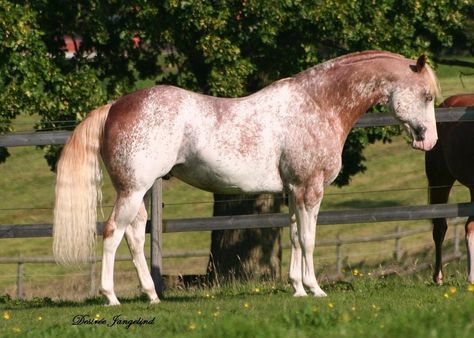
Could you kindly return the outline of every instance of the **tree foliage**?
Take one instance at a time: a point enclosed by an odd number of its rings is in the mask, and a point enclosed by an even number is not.
[[[18,113],[37,114],[42,118],[37,129],[71,128],[71,124],[57,121],[80,121],[88,111],[133,89],[139,79],[155,79],[212,95],[227,96],[241,96],[255,91],[273,81],[296,73],[317,63],[348,52],[369,49],[384,49],[415,57],[422,53],[436,53],[451,46],[461,36],[465,13],[473,4],[464,0],[420,1],[404,0],[320,1],[284,0],[174,0],[152,1],[96,0],[84,1],[42,0],[36,1],[0,0],[0,27],[3,37],[0,42],[1,78],[0,106],[1,128],[8,130],[10,122]],[[366,144],[380,139],[387,140],[391,134],[389,129],[359,130],[351,134],[344,150],[345,160],[339,184],[348,183],[350,176],[364,168],[362,150]],[[66,59],[64,53],[64,35],[82,39],[74,58]],[[55,148],[49,148],[47,157],[53,166],[57,155]],[[133,41],[134,36],[140,38],[139,48]]]

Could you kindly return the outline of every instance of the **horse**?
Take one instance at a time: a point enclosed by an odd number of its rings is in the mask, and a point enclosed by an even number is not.
[[[289,194],[291,253],[289,280],[294,290],[294,296],[307,296],[306,288],[315,297],[327,296],[316,280],[313,262],[317,217],[325,187],[335,179],[341,167],[341,155],[344,143],[355,121],[374,104],[385,104],[396,118],[406,126],[415,149],[430,150],[438,140],[434,111],[434,99],[439,93],[439,83],[424,54],[415,61],[386,51],[364,51],[339,57],[309,68],[291,77],[279,80],[248,96],[237,98],[221,98],[204,95],[168,85],[160,85],[131,93],[93,111],[78,125],[65,146],[58,163],[53,231],[53,249],[57,262],[65,264],[85,263],[92,257],[95,238],[97,204],[100,200],[101,158],[116,190],[117,196],[113,209],[103,228],[103,254],[100,291],[107,299],[109,305],[120,305],[114,290],[113,271],[116,250],[124,234],[128,243],[143,291],[152,303],[159,302],[144,254],[145,226],[147,215],[143,200],[144,195],[156,179],[170,174],[195,187],[217,193],[274,193],[284,191]]]
[[[462,121],[437,124],[439,139],[434,149],[425,153],[425,170],[428,181],[428,196],[430,204],[447,203],[450,191],[455,181],[458,181],[469,189],[472,203],[474,199],[474,175],[471,171],[474,157],[474,122]],[[433,238],[435,245],[435,263],[433,279],[436,284],[443,285],[442,260],[442,246],[447,228],[446,218],[436,218],[432,220],[433,226]],[[465,239],[467,250],[467,278],[469,283],[474,283],[474,217],[470,215],[465,225]],[[474,106],[474,94],[462,94],[448,97],[439,107],[457,107]]]

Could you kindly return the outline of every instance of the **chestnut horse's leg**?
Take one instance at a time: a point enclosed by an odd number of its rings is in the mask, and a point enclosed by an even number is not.
[[[465,227],[465,237],[467,252],[467,266],[468,282],[474,284],[474,217],[470,216],[467,221]],[[471,203],[474,202],[474,188],[470,188],[471,199]]]
[[[147,217],[146,207],[142,201],[138,214],[133,222],[126,227],[125,234],[126,238],[140,282],[143,292],[145,292],[149,298],[151,303],[157,303],[160,301],[156,293],[154,284],[149,270],[144,252],[145,236],[145,232]]]
[[[100,292],[108,298],[108,305],[119,305],[120,303],[117,298],[114,291],[114,280],[113,276],[114,270],[114,264],[116,251],[123,237],[126,228],[136,217],[140,208],[143,198],[145,192],[134,192],[128,193],[118,192],[117,199],[112,213],[104,227],[103,242],[103,251],[102,268]]]
[[[302,279],[302,251],[299,240],[297,223],[294,196],[290,194],[289,201],[290,229],[290,236],[292,248],[291,252],[289,276],[290,282],[295,292],[294,295],[295,297],[308,296],[303,286]]]
[[[297,224],[298,236],[302,254],[302,280],[304,285],[309,288],[310,292],[317,297],[322,297],[327,295],[320,287],[315,276],[313,257],[315,242],[317,217],[322,199],[323,195],[323,183],[304,187],[297,188],[294,192],[295,204],[295,211]]]
[[[443,155],[441,146],[438,143],[432,151],[426,152],[425,157],[425,169],[429,184],[428,193],[428,199],[430,204],[436,204],[447,203],[450,191],[455,180],[455,178],[451,175],[447,166]],[[433,277],[434,282],[439,285],[443,285],[442,260],[442,244],[444,240],[447,229],[447,222],[445,218],[432,219],[433,227],[433,239],[435,243],[435,267]]]

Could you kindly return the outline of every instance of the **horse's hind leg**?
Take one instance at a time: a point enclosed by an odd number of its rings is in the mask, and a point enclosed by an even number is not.
[[[117,298],[114,291],[114,282],[113,278],[115,257],[116,251],[123,237],[126,228],[136,218],[145,192],[135,192],[126,194],[119,192],[117,198],[114,208],[111,215],[106,223],[104,227],[103,240],[103,254],[100,292],[108,298],[108,305],[119,305],[120,303]]]
[[[425,169],[429,184],[428,193],[429,204],[438,204],[447,203],[450,191],[455,180],[453,176],[450,173],[445,162],[441,147],[438,144],[433,150],[426,153],[425,162]],[[442,246],[447,229],[447,222],[445,218],[437,218],[432,219],[433,227],[433,239],[435,243],[435,267],[433,277],[434,282],[439,285],[443,285],[442,260]]]
[[[145,292],[149,298],[151,303],[157,303],[160,301],[155,290],[155,286],[150,274],[144,252],[145,234],[145,230],[147,218],[147,212],[144,203],[142,202],[140,209],[134,221],[126,228],[125,233],[126,239],[132,255],[133,259],[142,288],[143,292]]]

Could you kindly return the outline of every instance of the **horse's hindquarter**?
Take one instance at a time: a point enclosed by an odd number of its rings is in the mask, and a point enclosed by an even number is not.
[[[123,97],[112,105],[104,129],[101,153],[107,169],[116,188],[124,190],[148,188],[155,179],[168,173],[176,162],[183,137],[184,123],[178,108],[184,92],[176,87],[158,86],[152,88],[141,90]]]

